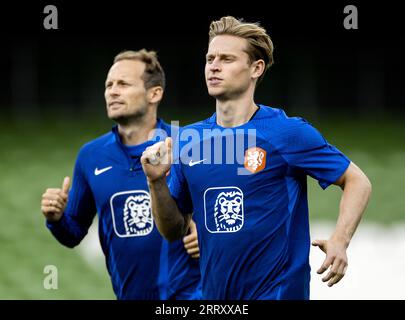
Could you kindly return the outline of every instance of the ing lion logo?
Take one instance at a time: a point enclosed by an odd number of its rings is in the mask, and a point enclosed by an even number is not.
[[[242,227],[243,223],[243,207],[242,209],[243,196],[241,192],[237,191],[231,191],[229,192],[221,192],[218,196],[215,203],[214,212],[214,218],[217,232],[218,231],[233,232],[237,231]]]
[[[137,195],[132,195],[127,198],[124,205],[124,212],[123,219],[125,230],[127,235],[145,235],[150,233],[153,227],[153,219],[151,214],[150,203],[150,199],[149,195],[141,194]]]
[[[256,173],[264,169],[266,165],[266,151],[263,149],[259,147],[253,147],[246,150],[245,155],[244,167],[252,173]]]

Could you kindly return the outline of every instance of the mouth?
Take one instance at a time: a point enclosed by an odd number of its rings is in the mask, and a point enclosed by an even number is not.
[[[119,108],[124,105],[124,103],[119,101],[114,101],[109,103],[108,102],[108,107],[112,109],[116,109]]]
[[[211,77],[209,78],[208,78],[207,82],[208,84],[213,86],[217,85],[223,81],[223,79],[216,77]]]

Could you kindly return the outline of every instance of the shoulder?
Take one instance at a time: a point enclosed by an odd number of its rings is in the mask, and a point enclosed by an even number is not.
[[[115,137],[112,131],[109,132],[104,134],[86,143],[80,148],[78,156],[79,159],[88,157],[89,155],[93,154],[106,146],[111,144],[115,142]]]
[[[210,119],[200,121],[178,128],[178,134],[174,137],[173,142],[173,149],[174,155],[180,156],[183,152],[187,152],[190,148],[200,144],[207,132],[204,130],[208,130],[212,128],[213,124],[209,121]],[[183,147],[188,146],[187,149]]]
[[[163,131],[164,132],[166,136],[172,137],[176,135],[177,135],[178,131],[179,131],[180,127],[174,123],[169,124],[161,119],[158,119],[158,129]]]
[[[293,152],[297,149],[306,148],[315,148],[325,144],[325,140],[318,130],[309,122],[304,118],[296,116],[288,116],[284,110],[277,108],[271,108],[266,106],[262,106],[263,111],[257,119],[261,133],[278,149],[284,151],[289,151]]]
[[[260,105],[260,111],[254,119],[255,121],[260,122],[265,122],[277,127],[277,128],[281,127],[282,128],[296,125],[302,122],[306,122],[306,120],[300,117],[292,117],[288,115],[283,109],[279,108],[271,107],[263,105]]]
[[[195,130],[202,131],[200,130],[211,128],[215,123],[215,112],[211,117],[194,123],[187,125],[181,128],[180,127],[180,132],[190,130]]]
[[[266,127],[272,128],[272,131],[282,130],[286,130],[307,129],[311,127],[313,128],[312,124],[305,119],[301,117],[297,116],[289,116],[283,109],[279,108],[270,107],[262,105],[260,105],[261,109],[257,116],[253,119],[258,123],[262,122],[266,124]]]

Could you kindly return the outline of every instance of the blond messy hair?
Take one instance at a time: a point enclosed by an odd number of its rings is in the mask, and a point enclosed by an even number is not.
[[[265,64],[265,68],[263,74],[258,79],[258,84],[262,79],[266,72],[274,62],[273,55],[274,46],[270,37],[264,28],[258,23],[250,23],[246,22],[242,19],[237,19],[231,16],[225,16],[216,21],[211,21],[209,32],[209,44],[213,38],[219,35],[229,35],[239,37],[247,40],[248,44],[246,51],[249,57],[250,63],[251,63],[260,59],[264,60]]]
[[[157,86],[159,86],[165,89],[166,80],[164,71],[157,57],[157,53],[154,51],[149,51],[145,49],[142,49],[138,51],[127,50],[122,52],[115,56],[114,63],[124,60],[129,60],[140,61],[145,63],[145,70],[142,76],[142,80],[144,81],[145,88],[148,89]]]

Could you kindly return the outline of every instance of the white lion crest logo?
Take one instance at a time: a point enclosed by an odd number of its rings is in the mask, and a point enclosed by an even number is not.
[[[241,192],[237,191],[231,191],[227,192],[223,192],[219,193],[215,203],[214,213],[214,217],[217,231],[233,232],[237,231],[242,227],[243,223],[243,210],[242,206],[243,196]]]
[[[258,167],[262,165],[264,156],[264,153],[260,151],[256,150],[252,151],[248,151],[247,160],[249,168],[250,167],[255,171],[256,171]]]
[[[153,227],[153,219],[151,214],[150,203],[150,199],[149,195],[145,194],[141,194],[137,195],[132,195],[127,198],[125,202],[124,209],[124,214],[123,218],[125,229],[127,235],[145,235],[150,233]]]

